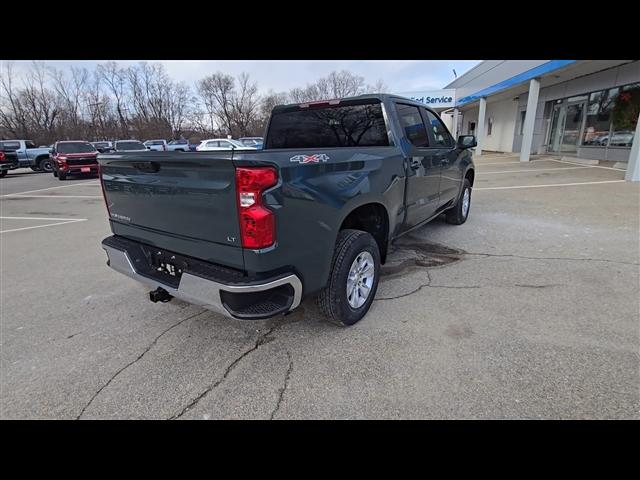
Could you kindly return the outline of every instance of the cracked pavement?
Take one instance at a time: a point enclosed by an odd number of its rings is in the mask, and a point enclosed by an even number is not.
[[[264,321],[231,320],[179,301],[156,305],[148,301],[145,288],[107,268],[100,242],[109,232],[102,199],[0,198],[3,216],[78,217],[88,221],[1,235],[0,418],[122,419],[493,418],[640,418],[640,277],[640,186],[618,183],[560,188],[474,191],[470,218],[464,226],[452,226],[439,219],[396,242],[369,315],[353,327],[342,329],[323,321],[311,298],[291,314]],[[27,174],[10,179],[12,192],[57,186],[44,175]],[[606,180],[617,174],[603,169],[571,170],[573,180]],[[64,190],[73,195],[100,195],[100,187],[88,179]],[[502,174],[498,180],[479,178],[477,186],[517,184],[524,180],[516,174]],[[499,165],[483,167],[478,161],[479,172],[497,170]],[[504,168],[542,168],[534,162],[528,167],[510,164]],[[539,180],[549,183],[554,179],[547,175]],[[530,173],[525,181],[537,181]]]

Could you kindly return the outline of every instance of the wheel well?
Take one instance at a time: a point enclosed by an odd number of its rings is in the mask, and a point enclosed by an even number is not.
[[[371,234],[374,238],[379,248],[382,263],[386,262],[386,257],[388,244],[389,224],[388,213],[383,205],[375,203],[369,203],[361,206],[352,211],[345,219],[341,225],[340,230],[349,229],[355,229],[365,231]]]
[[[466,174],[465,177],[465,178],[469,180],[471,186],[473,186],[474,182],[475,173],[473,169],[469,169]]]
[[[43,160],[48,159],[51,157],[47,155],[41,155],[37,157],[36,157],[35,161],[36,165],[39,165]]]

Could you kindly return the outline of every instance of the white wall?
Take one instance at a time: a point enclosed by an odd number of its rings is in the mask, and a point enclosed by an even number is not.
[[[512,152],[514,134],[516,125],[518,106],[518,102],[510,98],[502,101],[491,103],[487,103],[485,118],[485,125],[484,130],[485,134],[485,138],[483,142],[483,150],[503,152]],[[488,135],[488,126],[489,118],[493,118],[492,134]]]

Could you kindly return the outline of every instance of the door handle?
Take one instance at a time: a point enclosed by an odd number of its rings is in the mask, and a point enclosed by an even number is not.
[[[422,159],[418,157],[412,157],[410,164],[410,167],[413,169],[417,169],[421,167],[422,165]]]

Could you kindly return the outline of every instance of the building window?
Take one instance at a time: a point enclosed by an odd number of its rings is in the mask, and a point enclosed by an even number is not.
[[[476,134],[475,133],[475,129],[476,123],[474,122],[468,122],[468,133],[472,135]]]
[[[612,133],[608,145],[614,147],[631,147],[633,142],[638,119],[640,112],[640,82],[622,87],[615,98],[612,113]]]
[[[589,104],[587,108],[586,120],[582,140],[582,145],[599,146],[605,146],[608,144],[611,122],[611,114],[615,99],[618,93],[618,88],[600,91],[592,93],[589,97]]]
[[[524,126],[526,114],[526,111],[521,111],[520,114],[520,122],[519,135],[523,135],[524,133]]]
[[[493,119],[492,117],[488,117],[487,128],[487,135],[491,137],[493,124]]]

